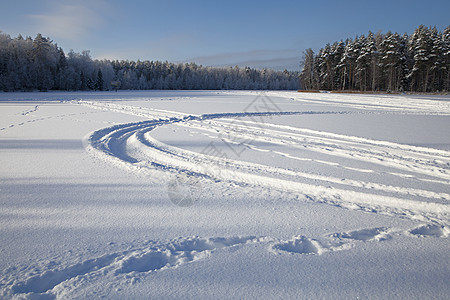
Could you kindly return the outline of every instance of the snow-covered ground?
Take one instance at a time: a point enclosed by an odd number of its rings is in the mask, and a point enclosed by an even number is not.
[[[450,96],[415,96],[316,94],[288,92],[206,91],[148,91],[144,92],[60,93],[0,93],[0,298],[85,299],[103,297],[109,299],[181,298],[210,299],[285,299],[368,299],[448,299],[450,271]]]

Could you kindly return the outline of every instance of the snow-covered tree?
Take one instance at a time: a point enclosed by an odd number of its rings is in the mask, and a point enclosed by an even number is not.
[[[316,73],[315,62],[315,56],[313,50],[310,48],[304,52],[302,63],[303,67],[303,69],[300,75],[301,88],[303,89],[310,90],[318,89],[318,74]]]
[[[404,46],[401,37],[396,33],[388,32],[381,43],[379,52],[380,54],[380,66],[382,70],[382,79],[381,86],[383,90],[392,91],[397,91],[401,90],[401,79],[403,75],[402,68],[402,62],[404,55]]]
[[[302,75],[303,89],[313,89],[306,79],[307,71],[317,74],[318,87],[325,90],[348,89],[369,90],[376,91],[380,90],[387,91],[408,91],[406,90],[425,92],[450,90],[450,26],[445,29],[443,33],[438,32],[436,28],[427,28],[421,24],[410,37],[405,33],[402,37],[397,33],[389,32],[385,34],[369,32],[367,37],[362,36],[353,40],[349,39],[344,42],[336,42],[321,49],[313,59],[309,58],[307,63],[314,61],[313,68],[304,68]]]
[[[411,79],[411,87],[412,91],[427,92],[428,88],[430,72],[432,62],[431,61],[431,55],[433,46],[433,42],[431,36],[430,29],[421,24],[413,33],[410,40],[409,51],[412,57],[414,63],[411,72],[409,76]]]
[[[448,91],[450,91],[450,26],[448,26],[444,31],[442,35],[442,39],[443,43],[442,44],[443,48],[441,53],[442,53],[443,66],[442,70],[443,74],[442,73],[443,85],[443,90]]]

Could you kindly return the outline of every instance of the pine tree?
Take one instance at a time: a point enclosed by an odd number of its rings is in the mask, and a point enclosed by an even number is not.
[[[80,86],[79,84],[79,89],[83,91],[88,89],[88,81],[85,76],[83,71],[81,71],[79,76],[79,80]]]
[[[334,89],[333,88],[333,65],[331,53],[331,48],[330,44],[327,44],[324,48],[320,50],[318,58],[318,67],[320,71],[319,74],[320,85],[321,89],[330,90]]]
[[[359,54],[356,60],[355,75],[355,82],[356,86],[359,90],[363,91],[367,90],[368,86],[368,82],[369,70],[371,58],[371,50],[369,47],[367,40],[363,35],[359,39],[360,49]]]
[[[410,41],[409,50],[413,58],[414,63],[411,72],[409,76],[411,79],[411,90],[415,91],[424,92],[428,91],[429,78],[431,66],[431,55],[433,44],[431,36],[430,30],[423,25],[420,25],[415,31],[411,37]]]
[[[64,52],[62,48],[57,48],[57,50],[59,54],[59,58],[58,63],[56,69],[55,80],[55,88],[59,90],[65,89],[63,87],[63,83],[65,79],[66,74],[66,70],[68,66],[67,60]]]
[[[341,77],[343,67],[340,63],[344,54],[345,50],[345,45],[343,41],[339,42],[336,42],[332,45],[331,50],[331,67],[332,85],[332,89],[335,90],[341,89],[343,81],[342,75]]]
[[[438,32],[435,26],[431,31],[432,47],[430,53],[430,77],[429,88],[434,91],[439,91],[444,89],[445,71],[446,70],[445,63],[444,54],[446,50],[445,43],[443,38],[443,34]]]
[[[442,74],[443,82],[443,90],[448,91],[450,91],[450,26],[448,26],[444,31],[442,35],[443,47],[442,54],[443,66],[442,71],[443,69],[443,76]]]
[[[307,90],[318,89],[318,77],[314,66],[315,64],[315,56],[313,50],[309,47],[304,53],[302,64],[303,65],[303,69],[300,75],[301,88]]]
[[[402,58],[403,54],[402,47],[401,38],[396,32],[395,34],[388,32],[385,36],[383,40],[380,45],[380,64],[382,71],[382,80],[383,78],[382,86],[383,90],[390,91],[399,91],[401,86],[402,64]]]
[[[102,73],[100,69],[98,69],[96,82],[95,83],[95,90],[103,91],[104,89],[104,84],[103,77]]]
[[[54,51],[52,52],[54,46],[49,39],[45,38],[39,32],[33,42],[32,49],[32,53],[33,65],[31,70],[32,72],[32,80],[34,81],[34,85],[41,91],[45,91],[52,88],[54,83],[53,79],[53,75],[56,69],[56,59]]]
[[[359,39],[358,37],[353,41],[350,39],[346,41],[345,45],[344,52],[338,65],[338,67],[341,71],[341,75],[340,80],[342,84],[341,89],[343,90],[347,89],[351,90],[354,88],[356,68],[357,63],[356,62],[361,50],[361,47],[359,43]]]

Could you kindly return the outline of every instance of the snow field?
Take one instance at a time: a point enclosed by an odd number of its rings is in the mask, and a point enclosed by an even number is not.
[[[289,92],[175,92],[2,94],[0,127],[2,160],[1,179],[1,252],[0,295],[5,298],[24,298],[61,299],[106,297],[111,299],[162,298],[357,298],[445,298],[449,291],[448,282],[449,190],[450,143],[431,131],[429,139],[442,145],[434,148],[399,142],[395,132],[380,132],[374,127],[364,136],[364,122],[348,128],[334,120],[358,120],[365,115],[392,123],[418,116],[429,119],[431,125],[407,123],[413,133],[416,126],[435,128],[448,121],[449,101],[444,97],[332,95],[300,94]],[[372,138],[371,132],[384,138]]]

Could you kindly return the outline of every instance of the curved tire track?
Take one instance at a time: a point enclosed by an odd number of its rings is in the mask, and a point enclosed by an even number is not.
[[[199,178],[207,178],[273,188],[303,195],[308,199],[341,207],[400,216],[422,221],[448,225],[449,207],[447,203],[450,199],[450,194],[411,188],[406,188],[299,172],[276,167],[212,156],[194,152],[167,145],[151,137],[150,132],[158,127],[176,123],[181,125],[217,133],[226,130],[228,135],[238,136],[240,140],[250,138],[267,143],[307,149],[314,152],[372,163],[422,175],[443,185],[448,185],[450,178],[450,153],[446,151],[402,145],[389,142],[379,141],[270,124],[261,125],[255,122],[246,120],[230,127],[226,119],[234,118],[312,114],[329,114],[337,112],[254,112],[195,115],[107,103],[78,102],[98,109],[111,110],[149,118],[152,120],[118,125],[98,130],[90,135],[88,147],[109,160],[115,160],[130,168],[141,171],[158,169],[170,173],[182,173]],[[329,182],[364,189],[358,191],[326,186]],[[317,181],[323,184],[315,185],[302,182],[305,178]],[[369,191],[383,191],[386,195],[373,194]],[[410,195],[420,199],[409,199]]]

